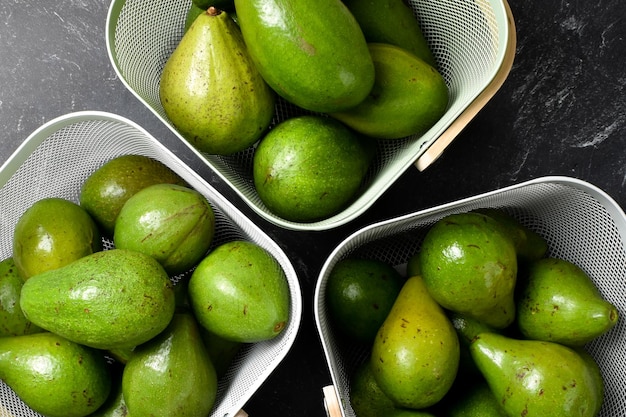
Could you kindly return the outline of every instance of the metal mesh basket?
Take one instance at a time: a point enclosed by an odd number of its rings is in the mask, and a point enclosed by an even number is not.
[[[396,266],[402,270],[411,256],[418,251],[425,234],[432,224],[446,215],[482,208],[500,208],[545,238],[549,245],[549,256],[563,258],[578,265],[589,274],[604,297],[615,305],[622,316],[615,327],[599,338],[588,344],[586,348],[600,365],[606,385],[605,401],[599,416],[606,417],[618,417],[626,415],[626,379],[626,292],[624,284],[626,280],[626,216],[616,202],[598,188],[579,180],[566,177],[545,177],[372,225],[357,231],[343,241],[332,253],[323,266],[316,286],[314,306],[316,323],[330,370],[334,389],[326,387],[324,391],[328,405],[329,416],[355,417],[349,398],[349,376],[369,353],[369,349],[341,342],[333,333],[325,303],[325,288],[330,273],[337,262],[348,256],[378,259]]]
[[[90,174],[107,161],[114,157],[126,154],[137,154],[152,157],[168,166],[208,199],[215,213],[216,229],[213,246],[232,240],[239,239],[254,242],[269,251],[281,265],[287,277],[291,300],[289,323],[282,333],[275,339],[244,346],[226,373],[219,382],[217,401],[210,416],[215,417],[235,416],[286,355],[293,344],[300,324],[302,305],[302,300],[299,283],[295,271],[286,255],[278,245],[213,188],[142,128],[130,121],[109,113],[97,112],[77,112],[60,117],[44,125],[30,135],[0,169],[0,254],[2,259],[12,256],[12,239],[14,227],[22,213],[36,201],[42,198],[55,196],[68,199],[77,203],[81,185]],[[22,417],[39,415],[28,408],[4,383],[0,382],[0,416]],[[105,242],[105,247],[112,247],[111,242]]]
[[[186,144],[195,152],[254,210],[267,220],[282,227],[298,230],[322,230],[340,226],[360,215],[407,169],[414,164],[421,170],[435,160],[452,140],[498,90],[510,70],[515,52],[515,37],[514,22],[505,0],[408,0],[435,55],[440,70],[449,87],[449,106],[443,117],[424,135],[389,141],[379,141],[378,155],[356,199],[341,212],[324,220],[308,223],[291,222],[274,215],[262,203],[254,187],[252,176],[253,146],[235,155],[226,157],[204,154],[197,151],[178,133],[168,120],[159,99],[159,82],[163,66],[183,35],[185,16],[191,0],[113,0],[107,19],[107,49],[113,66],[124,85]],[[308,113],[280,99],[272,125],[292,116]]]

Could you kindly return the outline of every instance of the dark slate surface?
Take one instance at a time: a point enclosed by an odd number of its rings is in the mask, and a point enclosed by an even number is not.
[[[548,2],[536,0],[510,0],[516,23],[518,43],[515,64],[505,85],[432,167],[421,174],[414,169],[407,171],[369,211],[352,223],[333,231],[307,234],[279,230],[259,219],[192,156],[163,125],[125,89],[109,63],[105,41],[105,21],[109,2],[101,0],[58,0],[52,1],[8,0],[0,3],[0,163],[4,162],[26,137],[44,122],[66,113],[82,110],[111,111],[132,119],[173,149],[263,227],[289,254],[300,276],[304,298],[304,313],[301,333],[292,351],[244,409],[252,416],[324,416],[321,388],[331,382],[315,327],[312,304],[315,282],[321,266],[334,247],[350,233],[369,223],[547,175],[567,175],[589,181],[606,191],[625,208],[626,201],[626,3],[619,0]]]

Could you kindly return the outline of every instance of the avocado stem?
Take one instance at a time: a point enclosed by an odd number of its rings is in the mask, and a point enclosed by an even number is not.
[[[217,16],[221,14],[222,12],[223,11],[219,9],[214,6],[210,6],[206,11],[208,15],[213,16]]]

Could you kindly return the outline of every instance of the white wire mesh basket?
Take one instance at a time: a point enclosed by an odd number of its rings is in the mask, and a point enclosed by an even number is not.
[[[392,264],[402,271],[410,257],[418,251],[426,231],[438,220],[450,214],[470,211],[479,208],[500,208],[546,239],[549,245],[548,255],[565,259],[578,265],[589,274],[603,296],[617,307],[621,316],[616,326],[607,333],[585,346],[600,366],[606,386],[604,403],[599,417],[620,417],[626,415],[626,378],[626,286],[626,216],[618,204],[604,192],[591,184],[573,178],[556,176],[541,178],[368,226],[354,233],[337,246],[323,266],[315,290],[314,306],[316,323],[330,371],[333,385],[323,389],[329,417],[355,417],[349,398],[350,375],[369,353],[369,348],[350,344],[335,336],[329,320],[325,297],[326,284],[330,273],[337,262],[349,256],[377,259]]]
[[[299,230],[322,230],[337,227],[352,220],[368,209],[400,175],[414,164],[421,171],[433,162],[497,91],[507,77],[513,62],[516,41],[513,17],[505,0],[408,0],[438,63],[439,69],[449,87],[449,106],[443,117],[425,134],[392,141],[379,141],[378,155],[356,199],[342,211],[326,219],[308,223],[291,222],[278,217],[265,207],[255,190],[252,175],[253,146],[239,153],[227,157],[200,153],[181,136],[169,121],[159,100],[159,81],[163,66],[183,35],[185,16],[191,0],[113,0],[108,13],[106,42],[111,63],[123,84],[189,147],[206,161],[207,165],[254,210],[265,219],[284,228]],[[272,126],[285,119],[305,112],[279,98]]]
[[[78,112],[62,116],[47,123],[31,134],[26,140],[0,168],[0,257],[4,259],[12,256],[12,239],[14,227],[22,213],[36,201],[46,197],[58,197],[68,199],[77,203],[81,185],[92,172],[114,157],[126,154],[144,155],[160,161],[177,173],[191,186],[207,198],[215,212],[216,226],[213,246],[232,240],[239,239],[254,242],[269,251],[281,265],[287,278],[291,300],[288,326],[275,339],[244,346],[219,382],[217,400],[210,417],[230,417],[246,415],[241,409],[287,354],[294,342],[301,320],[302,300],[298,278],[292,265],[282,249],[234,206],[145,130],[131,121],[110,113],[98,112]],[[0,381],[0,416],[23,417],[39,416],[22,402],[7,385]],[[105,248],[113,247],[112,243],[105,241]]]

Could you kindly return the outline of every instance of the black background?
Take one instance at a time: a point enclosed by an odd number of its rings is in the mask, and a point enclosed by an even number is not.
[[[517,30],[517,47],[514,65],[504,86],[436,162],[423,173],[411,168],[363,215],[352,223],[331,231],[306,233],[281,230],[259,218],[215,176],[164,126],[128,92],[117,77],[107,57],[105,38],[105,23],[109,2],[101,0],[5,0],[0,5],[0,163],[4,162],[27,136],[43,123],[63,114],[84,110],[111,111],[135,121],[176,152],[181,159],[193,167],[276,240],[290,257],[300,279],[304,299],[301,330],[294,346],[286,358],[244,408],[252,416],[324,416],[321,388],[331,382],[314,321],[312,303],[315,284],[322,265],[332,250],[352,232],[374,222],[547,175],[567,175],[585,180],[607,191],[622,207],[626,207],[626,21],[626,3],[618,0],[581,1],[510,0]]]

